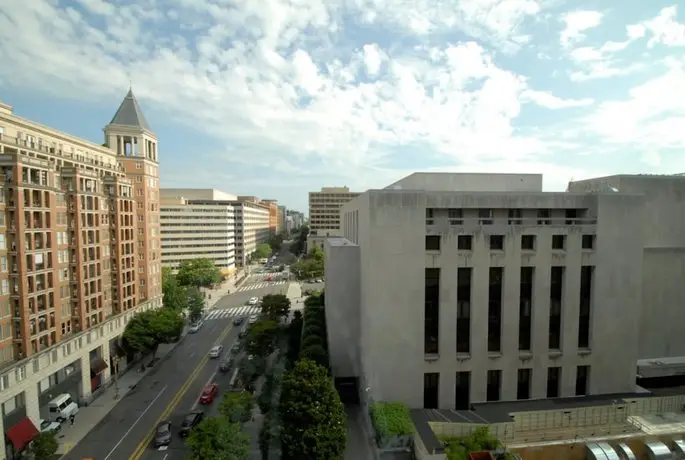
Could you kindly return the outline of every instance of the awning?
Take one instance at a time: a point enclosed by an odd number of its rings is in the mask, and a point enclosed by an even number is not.
[[[27,416],[18,423],[13,426],[7,431],[6,436],[11,442],[16,452],[22,452],[29,443],[40,433],[33,423]]]
[[[91,372],[95,374],[99,374],[103,372],[104,370],[108,368],[108,365],[102,357],[98,357],[94,359],[93,359],[90,364]]]

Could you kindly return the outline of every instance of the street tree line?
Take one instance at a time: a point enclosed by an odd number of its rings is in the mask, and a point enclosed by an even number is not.
[[[324,254],[323,250],[317,247],[313,247],[303,258],[299,260],[292,266],[291,271],[297,275],[299,279],[306,279],[319,278],[324,276]]]
[[[201,287],[210,287],[222,281],[221,273],[210,259],[196,259],[183,262],[175,275],[169,267],[164,267],[162,271],[163,308],[140,312],[133,316],[126,326],[122,338],[123,346],[127,351],[144,355],[151,355],[154,360],[159,345],[178,341],[182,335],[186,315],[191,321],[195,321],[202,316],[205,306],[205,297],[201,291]]]
[[[234,460],[247,460],[249,456],[249,437],[244,431],[244,424],[251,420],[255,399],[254,393],[256,380],[265,372],[267,359],[275,350],[282,333],[281,326],[289,315],[290,300],[285,295],[266,295],[262,300],[262,310],[260,318],[256,323],[249,325],[246,335],[240,340],[238,347],[243,357],[239,363],[238,386],[225,393],[219,407],[219,415],[204,420],[191,433],[186,443],[191,451],[191,460],[217,459]]]

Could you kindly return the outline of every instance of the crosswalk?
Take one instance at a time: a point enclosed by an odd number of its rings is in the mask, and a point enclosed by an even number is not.
[[[223,309],[212,310],[205,315],[205,320],[214,320],[232,318],[250,316],[250,315],[260,313],[262,307],[256,306],[241,306],[243,307],[238,307]]]
[[[259,282],[260,283],[245,284],[235,290],[235,292],[244,292],[263,288],[280,285],[287,283],[288,282],[284,280],[279,280],[281,281]]]

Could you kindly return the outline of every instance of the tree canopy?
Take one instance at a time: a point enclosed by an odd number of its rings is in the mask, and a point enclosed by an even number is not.
[[[187,302],[188,306],[189,318],[191,322],[195,322],[201,318],[203,314],[205,306],[205,299],[203,295],[198,288],[194,287],[190,287],[188,290],[188,298]]]
[[[283,236],[280,234],[275,234],[270,236],[268,243],[270,247],[273,251],[280,251],[284,240]]]
[[[123,340],[126,346],[134,351],[144,353],[155,353],[159,345],[163,343],[171,343],[176,341],[180,338],[184,325],[184,321],[179,311],[172,309],[163,308],[161,309],[143,311],[134,315],[126,326],[123,335]]]
[[[314,247],[310,250],[308,254],[293,265],[292,271],[297,274],[300,279],[306,279],[320,277],[324,276],[324,252],[319,248]]]
[[[327,369],[309,360],[300,360],[291,371],[287,372],[283,380],[279,411],[281,415],[283,424],[281,436],[282,459],[287,460],[314,460],[322,459],[335,460],[342,459],[346,444],[346,418],[343,406],[328,374]]]
[[[215,265],[213,260],[201,258],[182,262],[176,276],[179,284],[183,286],[209,286],[221,282],[222,278],[220,270]]]
[[[172,273],[171,269],[167,267],[163,267],[162,272],[163,302],[164,306],[170,308],[178,310],[183,310],[187,308],[187,303],[188,299],[186,289],[178,283],[177,277]]]
[[[254,397],[249,391],[230,391],[225,393],[219,406],[219,411],[229,422],[238,423],[244,423],[252,419],[252,409],[254,405]]]
[[[298,255],[303,252],[306,245],[306,241],[309,233],[309,229],[308,226],[302,226],[299,230],[290,248],[292,253]]]
[[[262,315],[270,319],[277,320],[281,320],[288,317],[291,303],[287,296],[282,294],[268,294],[262,297]]]
[[[30,444],[29,451],[34,456],[35,460],[52,460],[57,452],[58,444],[55,433],[51,431],[42,432],[36,436]]]
[[[248,354],[264,358],[270,355],[274,350],[280,329],[278,323],[271,319],[262,319],[249,326],[245,342],[245,350]]]
[[[254,258],[259,259],[268,258],[272,255],[272,250],[271,246],[267,243],[258,244],[254,252]]]
[[[242,432],[240,424],[236,423],[232,423],[223,417],[212,417],[204,420],[193,429],[186,441],[186,446],[188,446],[191,452],[190,460],[204,460],[208,459],[217,460],[247,460],[249,457],[249,437]]]

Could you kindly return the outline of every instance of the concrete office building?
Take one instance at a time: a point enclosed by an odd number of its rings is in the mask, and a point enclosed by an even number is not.
[[[360,194],[357,192],[350,192],[349,187],[325,187],[317,192],[309,192],[309,234],[307,240],[307,250],[316,247],[322,248],[326,237],[341,236],[340,220],[340,210],[342,206]]]
[[[635,391],[635,365],[639,355],[638,322],[642,320],[642,296],[645,199],[641,194],[619,192],[544,193],[541,175],[493,174],[419,174],[408,176],[385,189],[367,191],[341,208],[343,238],[328,239],[325,247],[326,311],[329,323],[337,326],[328,330],[332,370],[339,387],[357,389],[376,400],[397,400],[415,408],[464,409],[477,402],[547,398]]]
[[[300,228],[304,225],[305,220],[304,218],[304,214],[298,211],[288,209],[286,212],[287,216],[286,225],[286,229],[288,233],[289,233]]]
[[[645,204],[642,219],[645,225],[641,259],[642,272],[642,309],[638,319],[639,331],[636,338],[638,346],[639,369],[640,375],[659,376],[681,374],[685,368],[685,341],[682,337],[681,325],[685,323],[685,309],[681,308],[685,294],[685,233],[682,226],[685,221],[685,175],[616,175],[569,183],[569,191],[579,193],[607,192],[638,194],[644,196]],[[640,231],[640,226],[632,231]]]
[[[261,204],[267,206],[269,210],[269,230],[271,234],[276,234],[278,230],[278,207],[277,200],[266,199],[260,201]]]
[[[259,244],[268,242],[271,234],[270,229],[270,209],[268,205],[262,204],[257,197],[238,197],[238,201],[234,203],[236,222],[236,261],[237,265],[246,266],[249,262],[250,258]]]
[[[233,259],[233,266],[243,266],[259,244],[267,242],[270,236],[271,218],[271,208],[268,203],[264,203],[254,196],[237,196],[214,189],[173,189],[169,188],[162,191],[167,200],[183,199],[185,206],[192,206],[193,213],[198,213],[195,220],[207,222],[206,216],[213,214],[224,222],[213,222],[218,227],[211,237],[206,231],[207,225],[202,230],[208,239],[194,247],[197,251],[193,257],[191,249],[170,248],[177,242],[168,241],[162,243],[170,249],[167,251],[169,267],[173,265],[176,258],[172,253],[185,252],[190,259],[202,257],[202,253],[216,252],[215,256],[219,256],[221,261]],[[171,228],[181,229],[165,221],[164,230],[170,238],[172,232],[179,233]],[[220,249],[218,240],[214,236],[226,242],[224,247]],[[187,248],[195,244],[189,243],[182,245]],[[216,232],[225,234],[219,238]],[[226,266],[226,271],[234,268]],[[164,211],[166,215],[173,211]],[[165,205],[165,209],[173,209]],[[184,237],[178,235],[175,239]]]
[[[110,379],[110,374],[120,361],[115,359],[116,343],[126,324],[135,312],[161,306],[161,263],[159,239],[159,174],[157,139],[144,117],[133,94],[129,91],[110,123],[105,126],[105,146],[66,134],[16,115],[10,106],[0,103],[0,256],[0,384],[2,408],[0,427],[6,449],[0,449],[0,459],[10,458],[26,447],[41,418],[46,418],[48,400],[61,393],[69,393],[74,400],[88,401],[95,390]]]
[[[183,261],[205,258],[212,260],[223,274],[231,274],[235,269],[236,246],[235,237],[235,209],[231,202],[238,198],[215,190],[190,190],[187,195],[198,197],[204,193],[207,199],[194,201],[185,197],[181,189],[161,189],[161,198],[162,264],[166,267],[177,269]],[[216,201],[210,198],[228,198],[227,201]]]
[[[286,223],[287,211],[286,207],[279,204],[277,212],[277,226],[276,233],[281,234],[285,231],[286,227]]]

